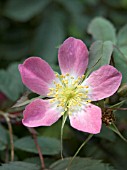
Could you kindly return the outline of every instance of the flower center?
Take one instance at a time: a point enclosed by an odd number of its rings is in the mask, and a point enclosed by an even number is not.
[[[78,77],[75,81],[75,78],[71,76],[67,73],[66,75],[60,75],[56,74],[56,76],[58,79],[58,81],[54,81],[54,88],[50,88],[50,92],[48,94],[49,97],[53,97],[54,98],[50,99],[50,102],[53,103],[55,102],[57,105],[57,107],[62,107],[64,108],[64,112],[62,112],[63,115],[65,111],[68,111],[68,114],[71,114],[74,110],[78,109],[79,110],[83,104],[85,104],[89,102],[91,102],[88,98],[88,94],[89,88],[90,87],[81,85],[82,82],[84,78],[84,75],[80,77]]]

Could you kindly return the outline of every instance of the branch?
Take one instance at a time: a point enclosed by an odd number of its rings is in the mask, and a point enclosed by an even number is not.
[[[39,157],[41,162],[41,166],[42,170],[46,170],[45,167],[44,159],[39,145],[37,139],[37,133],[34,128],[29,128],[28,126],[28,129],[32,136],[34,140],[34,142],[38,151]]]

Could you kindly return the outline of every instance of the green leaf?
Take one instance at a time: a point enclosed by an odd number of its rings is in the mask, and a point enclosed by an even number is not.
[[[41,166],[40,158],[38,157],[28,157],[30,158],[26,158],[26,159],[22,161],[35,164]],[[50,157],[48,158],[44,158],[45,166],[48,167],[54,162],[56,161],[55,157]],[[47,168],[46,170],[48,170]]]
[[[126,75],[127,69],[127,59],[123,54],[117,46],[114,50],[113,56],[114,60],[115,66],[122,74],[122,82],[125,83],[127,82],[127,73]]]
[[[79,1],[73,1],[73,6],[72,4],[72,0],[67,0],[61,1],[63,0],[57,0],[57,2],[61,3],[64,7],[70,14],[71,15],[73,15],[71,16],[75,18],[78,14],[78,17],[80,13],[81,14],[84,8],[83,7],[81,2]]]
[[[9,137],[6,129],[0,124],[0,142],[5,145],[9,144],[8,143],[8,141]]]
[[[110,131],[104,124],[101,129],[101,132],[98,134],[94,136],[96,136],[101,138],[106,139],[109,141],[114,142],[116,138],[116,134],[115,136],[114,132]]]
[[[106,19],[99,17],[97,17],[93,19],[89,25],[88,29],[88,33],[90,33],[96,41],[97,40],[108,41],[108,40],[113,42],[115,45],[116,41],[116,36],[115,29],[111,22]]]
[[[4,127],[0,124],[0,151],[6,150],[5,149],[8,143],[8,136],[7,132]]]
[[[43,154],[46,155],[55,155],[60,153],[60,141],[54,138],[42,137],[38,137],[38,143],[40,147]],[[35,145],[34,140],[30,137],[24,137],[16,141],[15,142],[14,144],[15,148],[29,152],[34,153],[38,153],[38,152]]]
[[[18,98],[23,91],[23,86],[20,75],[18,69],[18,64],[16,63],[14,63],[10,65],[6,71],[4,70],[0,70],[0,91],[2,91],[7,97],[13,101],[15,101],[17,98],[18,100]]]
[[[4,145],[3,142],[2,144],[0,140],[0,151],[2,151],[6,149],[6,145]]]
[[[26,159],[22,161],[35,164],[41,166],[40,158],[38,157],[28,157],[30,158],[26,158]]]
[[[42,57],[45,60],[50,64],[54,66],[57,62],[57,57],[58,49],[57,47],[63,42],[65,35],[63,24],[63,15],[60,13],[55,12],[51,14],[53,15],[49,15],[48,13],[45,14],[46,16],[42,23],[41,24],[36,31],[36,35],[34,40],[33,41],[33,48],[35,55]]]
[[[7,164],[2,164],[2,167],[0,167],[0,170],[25,170],[23,169],[30,170],[40,170],[40,167],[34,164],[30,163],[22,162],[18,161],[14,161],[16,162],[12,162]]]
[[[18,22],[13,22],[13,24],[11,24],[9,23],[13,21],[6,19],[3,24],[4,26],[2,33],[0,30],[0,58],[6,60],[17,60],[25,56],[26,56],[30,55],[31,49],[32,40],[33,36],[32,37],[34,30],[37,28],[35,27],[33,28],[30,23],[21,23],[15,24]]]
[[[124,104],[126,100],[124,100],[111,106],[109,107],[112,108],[119,108]]]
[[[119,47],[123,47],[126,46],[127,48],[127,37],[126,39],[127,33],[127,25],[123,26],[125,27],[122,27],[118,33],[117,39],[117,43]]]
[[[92,69],[92,70],[94,69],[95,70],[102,66],[110,63],[111,56],[113,51],[113,46],[111,41],[107,41],[103,42],[101,41],[97,41],[93,43],[90,48],[89,59],[89,61],[88,70]]]
[[[108,7],[116,8],[121,7],[121,1],[123,0],[117,0],[117,2],[116,4],[116,0],[111,0],[113,1],[109,0],[106,0],[106,4],[110,6]]]
[[[5,16],[15,20],[21,21],[25,22],[23,21],[27,21],[29,20],[34,16],[40,13],[47,5],[50,1],[51,0],[26,0],[28,1],[24,0],[8,0],[5,7],[4,14]]]
[[[0,33],[0,58],[6,60],[17,60],[23,57],[28,55],[30,53],[32,40],[33,37],[32,36],[34,29],[32,30],[31,26],[29,26],[27,22],[27,24],[21,24],[20,22],[20,26],[14,22],[13,22],[12,26],[10,23],[9,25],[10,20],[6,20],[7,24],[6,22],[4,30]]]
[[[127,95],[127,83],[125,83],[121,85],[117,92],[120,97],[126,97]]]
[[[65,158],[64,160],[60,160],[52,164],[50,167],[52,170],[114,170],[115,169],[111,167],[107,164],[101,163],[101,161],[97,160],[93,160],[89,158],[75,158],[73,162],[72,163],[71,167],[68,169],[67,168],[68,164],[70,160],[69,158]]]
[[[126,58],[127,60],[127,37],[126,39],[127,35],[127,23],[124,27],[123,26],[121,30],[120,28],[120,30],[117,37],[117,43],[119,48]]]
[[[1,52],[0,59],[4,57],[4,59],[9,60],[16,60],[26,55],[27,54],[28,54],[29,45],[30,45],[28,42],[14,43],[13,42],[11,39],[11,43],[5,42],[7,43],[0,43],[0,50]]]
[[[40,127],[38,130],[39,134],[41,135],[42,134],[44,136],[55,138],[60,139],[61,135],[60,137],[60,130],[58,132],[58,128],[59,129],[61,129],[61,125],[62,123],[61,119],[59,120],[54,124],[52,126],[46,127]],[[75,139],[75,136],[73,132],[73,131],[68,124],[65,124],[64,127],[63,139],[70,139],[74,137]]]
[[[89,134],[88,136],[80,146],[77,151],[76,151],[74,155],[70,161],[68,165],[68,167],[69,169],[71,165],[74,160],[83,147],[86,145],[93,136],[93,134]]]

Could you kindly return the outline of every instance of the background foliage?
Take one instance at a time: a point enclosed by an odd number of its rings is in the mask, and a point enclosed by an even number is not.
[[[18,64],[23,62],[28,56],[39,56],[47,61],[55,71],[59,71],[57,56],[58,47],[67,37],[71,36],[82,39],[90,49],[90,59],[88,70],[90,72],[105,64],[111,64],[121,71],[123,75],[122,85],[116,94],[105,101],[108,107],[122,107],[127,108],[127,32],[127,0],[3,0],[5,1],[0,0],[0,110],[5,113],[9,113],[10,120],[13,131],[15,156],[14,158],[14,162],[9,163],[11,155],[10,135],[5,117],[1,116],[0,119],[0,170],[24,170],[25,168],[29,170],[40,170],[40,162],[35,144],[28,129],[22,125],[21,120],[23,107],[18,108],[18,110],[10,108],[11,106],[15,104],[16,100],[24,94],[24,96],[21,100],[22,102],[26,100],[29,93],[29,98],[34,97],[30,92],[24,93],[27,89],[23,85],[17,68]],[[112,170],[114,169],[123,170],[127,169],[127,144],[104,124],[101,133],[97,135],[95,135],[79,154],[82,158],[77,158],[72,165],[71,170],[88,170],[86,169],[92,170],[96,169],[105,170]],[[64,170],[68,162],[69,157],[63,161],[60,160],[60,137],[61,119],[59,122],[50,127],[42,127],[36,128],[38,135],[38,142],[43,153],[46,166],[53,170]],[[75,152],[83,141],[87,138],[87,134],[71,129],[68,122],[64,129],[64,156],[67,157],[73,156]],[[115,123],[122,134],[127,138],[127,111],[118,110],[114,112],[116,119]]]

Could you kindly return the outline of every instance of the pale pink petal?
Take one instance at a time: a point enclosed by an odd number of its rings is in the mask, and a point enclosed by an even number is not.
[[[76,129],[81,131],[90,133],[95,134],[99,133],[100,131],[102,122],[101,117],[102,116],[101,113],[101,109],[98,107],[92,104],[87,104],[86,106],[82,106],[84,107],[80,110],[76,112],[72,113],[73,114],[69,116],[70,120],[70,123],[72,127]]]
[[[95,101],[103,99],[108,97],[112,95],[116,92],[119,87],[121,83],[122,78],[122,74],[115,68],[114,67],[109,65],[104,65],[106,66],[103,66],[99,69],[98,70],[93,72],[83,83],[84,84],[89,86],[90,90],[89,94],[89,99],[93,101]]]
[[[22,122],[25,126],[30,127],[47,126],[49,126],[56,122],[61,116],[61,112],[62,112],[61,110],[57,108],[57,105],[50,104],[49,100],[36,99],[36,100],[33,101],[33,102],[26,106],[25,111],[23,113],[23,118]]]
[[[86,45],[81,40],[71,37],[67,39],[66,39],[62,45],[60,47],[58,52],[58,56],[59,64],[62,74],[70,73],[72,75],[79,76],[83,75],[87,67],[88,63],[88,51]]]
[[[39,94],[43,96],[46,96],[49,91],[49,87],[52,82],[55,78],[55,75],[52,69],[47,62],[38,57],[31,57],[27,59],[26,59],[24,63],[19,65],[19,69],[22,79],[23,83],[31,90],[34,92]]]

